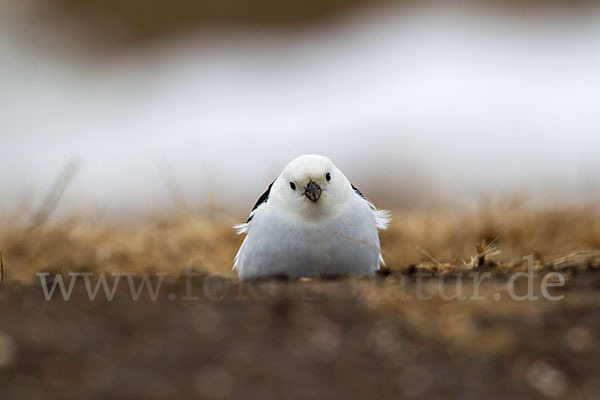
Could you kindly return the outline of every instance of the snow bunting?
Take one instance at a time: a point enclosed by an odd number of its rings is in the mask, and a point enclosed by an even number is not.
[[[309,276],[362,275],[373,275],[383,261],[381,254],[378,229],[385,229],[390,219],[388,211],[377,210],[328,158],[316,155],[305,155],[292,160],[279,176],[258,199],[246,223],[235,226],[239,234],[247,234],[235,258],[234,269],[238,270],[240,279],[274,276],[302,277]]]

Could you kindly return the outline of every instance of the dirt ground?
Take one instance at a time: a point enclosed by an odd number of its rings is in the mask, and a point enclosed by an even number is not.
[[[0,289],[0,399],[139,399],[162,398],[242,399],[513,398],[595,399],[600,391],[600,251],[600,240],[600,214],[596,207],[533,208],[516,202],[500,207],[489,206],[468,214],[431,210],[395,210],[392,224],[380,237],[388,268],[375,278],[318,280],[238,282],[230,267],[242,239],[230,227],[241,219],[225,214],[196,214],[183,209],[176,215],[154,215],[142,220],[106,221],[90,213],[57,219],[0,212],[0,245],[5,284]],[[134,273],[121,279],[110,302],[101,288],[91,302],[84,279],[92,289],[103,275],[111,285],[117,279],[112,273]],[[42,270],[50,288],[59,275],[67,287],[76,274],[70,299],[66,302],[58,288],[47,302],[39,276]],[[134,297],[146,273],[157,297],[145,286],[137,301]],[[564,286],[555,275],[545,296],[541,286],[550,273],[560,273]],[[529,272],[525,256],[531,255],[531,277]],[[199,276],[182,276],[188,268]],[[510,285],[512,276],[520,271],[522,275]],[[527,292],[538,299],[521,299]]]
[[[47,302],[40,284],[10,284],[0,290],[0,399],[138,399],[161,398],[247,399],[450,398],[534,398],[595,399],[600,389],[600,311],[600,255],[588,252],[552,265],[536,265],[532,283],[537,300],[516,300],[510,296],[507,283],[515,269],[490,264],[470,269],[412,266],[400,272],[385,271],[376,278],[290,281],[268,280],[244,283],[217,276],[165,277],[155,300],[145,290],[135,302],[126,281],[121,281],[111,302],[101,292],[90,302],[83,280],[76,281],[70,300],[64,301],[58,289]],[[554,270],[565,276],[565,286],[547,289],[552,296],[565,296],[559,300],[545,300],[540,291],[542,277]],[[529,282],[524,275],[515,281],[514,294],[525,295]],[[476,292],[472,274],[490,273]],[[447,299],[457,294],[458,280],[463,298]]]

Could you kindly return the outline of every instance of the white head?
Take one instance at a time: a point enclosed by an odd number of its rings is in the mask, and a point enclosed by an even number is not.
[[[351,184],[341,171],[328,158],[317,155],[304,155],[295,159],[288,164],[274,183],[271,191],[269,201],[277,202],[278,206],[304,219],[321,219],[331,217],[342,209],[346,201],[357,195],[352,188]]]

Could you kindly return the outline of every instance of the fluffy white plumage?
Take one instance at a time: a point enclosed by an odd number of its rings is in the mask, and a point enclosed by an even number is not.
[[[288,164],[280,175],[260,198],[246,223],[235,226],[239,234],[247,234],[235,258],[234,269],[238,269],[239,279],[244,279],[278,275],[293,277],[339,275],[373,275],[383,261],[381,254],[378,229],[385,229],[390,219],[388,211],[378,210],[353,186],[339,169],[326,157],[315,155],[305,155],[295,159]]]

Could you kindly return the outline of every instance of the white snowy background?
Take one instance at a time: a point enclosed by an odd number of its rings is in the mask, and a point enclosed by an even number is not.
[[[212,31],[117,55],[99,56],[78,50],[76,36],[25,23],[23,9],[4,1],[0,15],[0,185],[3,206],[17,207],[26,195],[42,196],[70,160],[79,160],[80,170],[66,193],[67,204],[90,203],[119,212],[160,207],[170,202],[165,176],[174,176],[187,200],[197,205],[211,198],[225,207],[248,208],[289,159],[306,152],[328,155],[363,192],[383,205],[425,205],[448,200],[454,204],[476,205],[488,198],[517,194],[545,201],[587,202],[600,199],[600,12],[548,13],[519,17],[452,8],[386,9],[347,16],[297,32]]]

